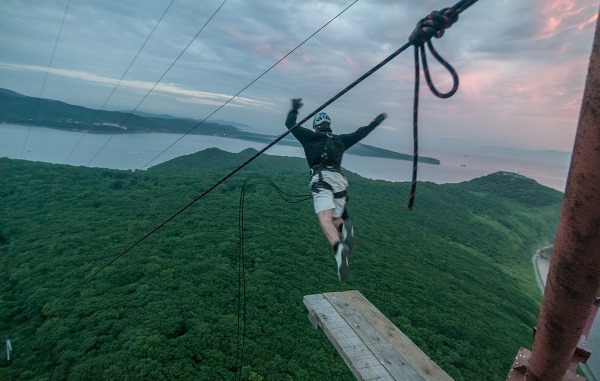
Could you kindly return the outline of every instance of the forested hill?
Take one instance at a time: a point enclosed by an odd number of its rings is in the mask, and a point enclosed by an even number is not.
[[[186,118],[180,118],[164,115],[155,115],[144,113],[133,113],[92,109],[53,100],[26,96],[8,89],[0,88],[0,123],[5,123],[42,126],[58,129],[110,134],[141,133],[164,133],[209,135],[261,142],[266,145],[272,142],[278,136],[254,133],[242,130],[225,122],[216,123],[208,121],[202,122]],[[348,150],[348,154],[412,161],[414,156],[359,143]],[[299,146],[298,142],[292,137],[286,137],[277,144],[284,145]],[[418,157],[420,162],[431,164],[441,164],[438,159],[427,157]],[[282,115],[282,134],[284,129]]]
[[[355,225],[357,244],[350,258],[350,281],[339,284],[332,252],[321,233],[310,202],[286,203],[269,181],[289,195],[309,194],[304,159],[262,155],[196,203],[190,202],[257,151],[249,150],[236,154],[210,149],[139,171],[123,171],[38,163],[0,158],[0,301],[0,336],[11,340],[13,351],[10,362],[0,356],[0,380],[235,380],[239,370],[243,380],[354,380],[352,375],[323,332],[313,329],[302,301],[303,295],[357,289],[364,295],[455,380],[505,380],[519,347],[532,348],[532,331],[539,312],[540,295],[530,261],[535,249],[552,242],[563,194],[512,173],[497,173],[460,184],[419,183],[413,212],[406,211],[410,184],[370,180],[349,172],[349,211]],[[176,217],[138,244],[133,244],[178,212]],[[243,253],[239,241],[239,215],[243,216]],[[238,209],[244,184],[243,213]],[[237,304],[245,292],[244,305]]]

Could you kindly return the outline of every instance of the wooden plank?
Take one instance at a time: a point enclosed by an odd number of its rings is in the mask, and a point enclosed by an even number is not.
[[[377,330],[349,301],[342,293],[327,293],[323,295],[332,305],[353,330],[358,337],[362,340],[364,344],[374,355],[381,363],[393,380],[419,381],[423,381],[423,379],[398,351],[387,341],[385,341]]]
[[[432,381],[451,381],[452,379],[405,335],[396,327],[358,291],[348,291],[304,296],[304,303],[309,311],[309,318],[315,327],[322,329],[342,357],[349,368],[358,380],[381,380]]]
[[[316,322],[315,326],[323,331],[332,343],[356,378],[360,380],[370,380],[393,381],[378,359],[363,344],[354,331],[338,313],[328,300],[322,295],[310,295],[304,297],[304,303],[309,310],[309,320]]]
[[[358,291],[354,290],[341,293],[378,331],[385,340],[389,341],[394,348],[402,354],[402,355],[425,380],[448,381],[453,380],[447,373],[434,362],[417,346],[374,306]]]

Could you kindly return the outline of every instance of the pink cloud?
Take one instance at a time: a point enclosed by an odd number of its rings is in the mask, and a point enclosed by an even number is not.
[[[577,31],[578,30],[581,30],[585,28],[587,25],[594,24],[598,18],[599,16],[598,12],[597,14],[596,12],[592,17],[576,26]]]
[[[489,62],[479,61],[476,69],[472,69],[459,74],[460,84],[459,91],[463,92],[466,97],[473,100],[493,97],[494,89],[498,89],[502,87],[504,74],[500,67],[495,67],[498,62]]]
[[[277,70],[285,72],[289,72],[294,70],[301,66],[305,66],[311,62],[313,57],[310,53],[297,51],[293,55],[288,57],[282,61],[277,65]],[[289,52],[295,47],[291,45],[283,49],[283,51]],[[280,60],[284,53],[279,53],[282,55],[272,57],[276,60]]]
[[[565,29],[575,29],[580,30],[592,23],[598,18],[597,2],[588,0],[584,1],[568,0],[538,0],[537,3],[541,9],[542,16],[544,19],[544,26],[533,39],[538,40],[551,38]],[[584,17],[584,21],[580,20]],[[588,13],[591,16],[587,17]]]
[[[262,41],[259,42],[254,44],[253,46],[253,50],[256,52],[265,54],[266,53],[272,53],[272,48],[270,44],[266,42]]]
[[[484,107],[486,105],[511,113],[536,114],[550,113],[557,117],[573,118],[578,114],[581,100],[586,65],[579,59],[551,65],[540,65],[534,62],[533,65],[523,62],[508,62],[493,61],[482,63],[475,69],[464,71],[460,76],[461,81],[459,90],[462,94],[471,104]]]
[[[351,55],[345,55],[344,58],[344,60],[352,72],[352,73],[356,73],[354,74],[361,72],[361,65],[358,63],[356,61]]]
[[[269,41],[270,39],[267,35],[258,35],[254,34],[250,35],[244,33],[240,31],[236,28],[231,26],[226,26],[221,28],[221,31],[232,39],[242,43],[244,45],[249,47],[249,49],[255,52],[270,56],[274,58],[277,57],[277,53],[273,51],[273,49]]]

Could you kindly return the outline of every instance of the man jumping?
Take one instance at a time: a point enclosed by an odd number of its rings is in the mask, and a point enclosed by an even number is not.
[[[335,254],[339,279],[344,282],[349,276],[348,256],[354,245],[354,230],[346,209],[348,181],[341,171],[341,162],[345,151],[364,138],[386,119],[387,115],[383,113],[377,116],[371,123],[366,126],[358,128],[355,132],[347,134],[333,134],[331,126],[331,118],[324,112],[320,112],[313,118],[313,130],[298,126],[291,131],[295,138],[302,144],[311,174],[309,185],[311,188],[315,209],[321,229],[332,247]],[[291,99],[291,109],[288,113],[285,124],[288,129],[295,127],[299,109],[303,106],[301,98]]]

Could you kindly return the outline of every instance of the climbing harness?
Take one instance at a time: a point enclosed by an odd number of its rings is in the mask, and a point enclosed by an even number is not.
[[[330,157],[330,152],[332,143],[333,135],[332,133],[328,132],[326,135],[327,137],[323,152],[321,155],[321,159],[322,163],[326,163],[329,161]]]
[[[335,136],[330,132],[325,133],[326,139],[323,151],[320,156],[322,165],[330,167],[336,166],[341,159],[344,153],[345,149],[344,143],[340,139],[340,138]]]
[[[334,192],[333,187],[326,181],[324,179],[322,172],[325,171],[340,173],[341,175],[341,168],[336,166],[329,166],[323,163],[313,166],[310,170],[310,176],[311,180],[316,174],[318,177],[317,181],[311,184],[311,191],[314,193],[319,193],[322,189],[328,190],[332,192],[334,198],[341,198],[345,197],[348,198],[347,190],[340,191],[338,192]]]
[[[328,182],[324,181],[321,170],[317,173],[319,177],[317,181],[311,185],[311,191],[314,193],[319,193],[322,189],[328,190],[332,192],[334,198],[342,198],[346,197],[347,200],[348,198],[347,190],[336,192],[333,191],[333,188]]]

